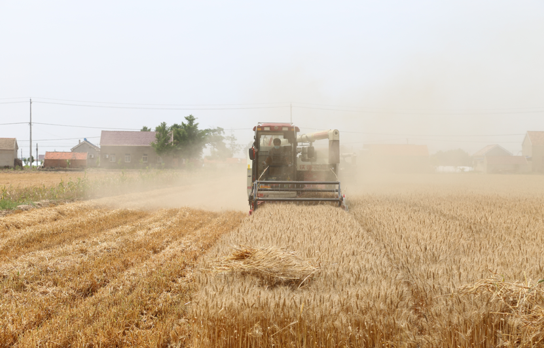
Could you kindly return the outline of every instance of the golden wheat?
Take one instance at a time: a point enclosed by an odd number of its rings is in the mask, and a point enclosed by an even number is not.
[[[65,204],[27,211],[0,218],[0,346],[98,346],[293,347],[352,347],[369,346],[392,347],[534,347],[543,345],[544,302],[542,250],[544,243],[544,179],[538,176],[465,176],[382,177],[363,184],[364,192],[350,197],[350,213],[331,206],[267,205],[242,221],[244,214],[236,212],[214,212],[178,207],[186,201],[176,197],[182,194],[190,196],[203,187],[152,191],[93,201]]]
[[[268,205],[244,222],[237,231],[225,236],[200,263],[199,289],[192,307],[193,327],[193,344],[197,347],[261,347],[269,346],[318,347],[392,346],[397,347],[510,347],[543,345],[544,300],[539,279],[544,278],[541,256],[544,243],[544,199],[539,188],[531,189],[530,184],[543,183],[540,177],[464,176],[448,184],[449,177],[414,182],[408,187],[402,182],[395,188],[374,188],[371,192],[351,199],[350,214],[331,207],[297,207],[286,205]],[[206,270],[230,254],[234,245],[243,245],[249,248],[283,248],[317,264],[321,270],[314,279],[300,287],[289,285],[272,286],[249,273],[210,274]],[[505,284],[525,284],[525,292],[506,291],[503,286],[482,286],[483,279],[499,275]],[[523,307],[515,306],[529,291],[537,291]],[[519,296],[515,301],[508,297]]]
[[[185,304],[189,302],[192,290],[191,265],[222,234],[231,230],[239,224],[243,214],[232,212],[215,213],[185,208],[152,210],[108,209],[94,202],[68,204],[25,212],[3,218],[0,224],[0,347],[53,345],[60,346],[162,346],[182,343],[188,336]]]

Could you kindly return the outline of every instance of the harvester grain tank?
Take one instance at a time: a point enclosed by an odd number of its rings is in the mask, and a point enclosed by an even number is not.
[[[253,145],[249,150],[247,180],[247,190],[251,213],[265,202],[309,202],[318,203],[325,202],[332,203],[347,209],[345,198],[341,191],[341,185],[338,179],[338,173],[340,158],[339,131],[335,129],[322,131],[306,134],[299,134],[299,128],[290,123],[283,123],[261,122],[253,129],[255,133]],[[325,147],[317,148],[313,146],[315,141],[326,141]]]

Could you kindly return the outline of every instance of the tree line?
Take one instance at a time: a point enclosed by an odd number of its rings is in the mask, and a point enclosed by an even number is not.
[[[241,149],[241,145],[237,144],[237,140],[234,135],[225,135],[224,129],[220,127],[205,129],[200,129],[195,117],[192,114],[184,118],[185,122],[168,126],[166,121],[155,127],[156,139],[151,145],[159,156],[170,156],[174,158],[182,158],[188,160],[201,158],[206,147],[210,148],[210,154],[207,158],[213,160],[219,160],[232,157]],[[151,129],[145,126],[140,131],[151,131]]]

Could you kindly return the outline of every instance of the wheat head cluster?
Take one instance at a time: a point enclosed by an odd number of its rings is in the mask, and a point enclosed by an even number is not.
[[[243,222],[237,230],[224,236],[201,261],[197,281],[199,289],[195,295],[190,315],[193,321],[193,344],[197,347],[385,347],[511,347],[544,345],[544,293],[538,281],[543,278],[542,249],[544,242],[544,197],[537,195],[505,195],[434,189],[429,192],[422,191],[398,194],[367,194],[352,200],[350,213],[328,206],[268,205]],[[286,272],[276,264],[282,260],[293,263],[286,255],[295,255],[310,266],[287,282],[269,276],[274,272]],[[268,258],[261,253],[260,260],[250,260],[258,250],[276,252]]]

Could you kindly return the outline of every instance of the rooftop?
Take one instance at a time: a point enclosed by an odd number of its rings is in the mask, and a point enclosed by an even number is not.
[[[97,150],[100,150],[100,148],[96,145],[87,140],[87,138],[84,138],[84,140],[73,147],[71,148],[71,152],[72,151],[80,146],[84,144],[87,144],[93,147]]]
[[[13,150],[18,148],[16,138],[0,138],[0,149],[5,150]]]
[[[46,152],[45,156],[45,160],[86,160],[87,158],[87,153],[64,152],[63,152]]]
[[[497,148],[501,150],[506,154],[504,155],[511,155],[511,153],[507,150],[505,149],[501,146],[497,144],[491,144],[493,145],[488,145],[473,154],[473,157],[477,157],[486,156],[486,154],[492,150]]]
[[[544,131],[529,131],[528,130],[527,135],[530,139],[532,145],[544,145]]]
[[[101,133],[100,146],[150,146],[152,142],[156,140],[155,136],[156,132],[134,131],[104,131],[104,129]]]

